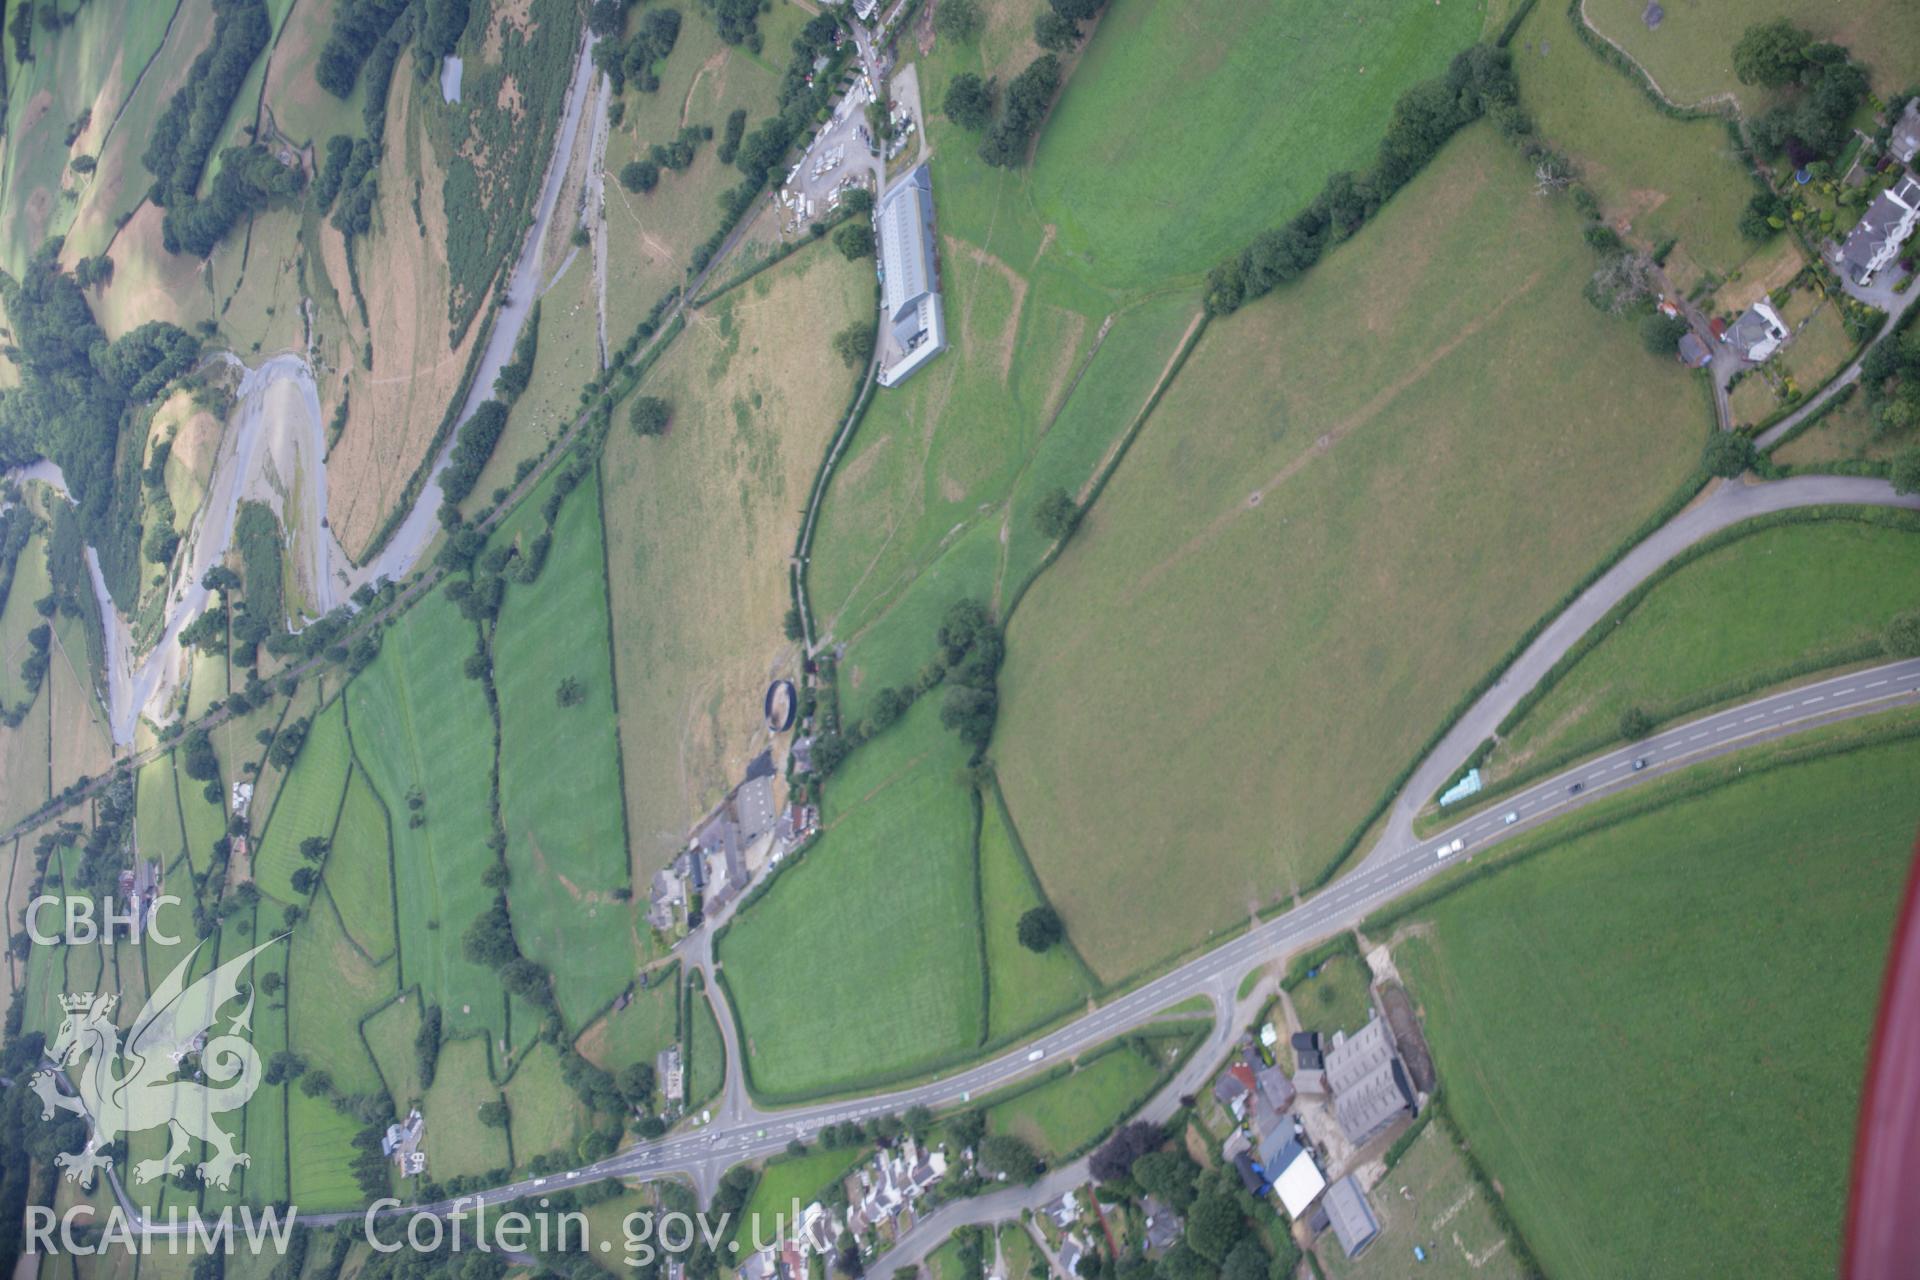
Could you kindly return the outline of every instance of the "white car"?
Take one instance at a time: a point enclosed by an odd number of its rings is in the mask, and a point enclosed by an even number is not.
[[[1039,1062],[1044,1056],[1044,1050],[1036,1048],[1027,1055],[1027,1062]]]
[[[1436,851],[1437,858],[1443,859],[1462,850],[1465,843],[1464,838],[1456,838],[1449,843],[1444,843],[1439,846]]]
[[[1517,811],[1509,811],[1502,819],[1504,825],[1512,825],[1518,821],[1519,815]]]

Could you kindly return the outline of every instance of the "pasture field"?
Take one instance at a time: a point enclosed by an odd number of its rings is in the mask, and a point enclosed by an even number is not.
[[[263,92],[277,129],[297,142],[310,143],[320,152],[327,138],[337,133],[364,134],[362,108],[365,96],[365,79],[357,79],[353,93],[343,101],[322,89],[313,75],[318,53],[329,35],[341,0],[296,0],[280,23],[278,37],[263,62],[268,64]]]
[[[581,1027],[631,981],[638,943],[636,907],[613,896],[630,885],[620,781],[620,749],[609,643],[604,545],[597,480],[589,479],[561,506],[547,563],[534,583],[510,587],[493,632],[492,650],[500,716],[500,812],[507,835],[515,934],[524,953],[564,979],[555,985],[561,1009],[572,1026]]]
[[[7,826],[24,819],[50,797],[51,701],[44,691],[20,724],[11,728],[0,726],[0,823]]]
[[[681,982],[679,962],[675,960],[652,973],[646,990],[636,988],[626,1009],[606,1012],[582,1033],[574,1046],[585,1057],[607,1070],[617,1073],[620,1068],[633,1062],[648,1062],[680,1037]]]
[[[1818,39],[1842,44],[1871,70],[1874,90],[1883,97],[1910,88],[1920,67],[1920,34],[1901,0],[1860,0],[1840,6],[1817,0],[1692,0],[1685,4],[1668,6],[1659,27],[1649,30],[1642,19],[1643,7],[1632,0],[1586,0],[1588,22],[1635,57],[1672,100],[1689,105],[1732,94],[1747,114],[1756,114],[1770,104],[1765,90],[1741,84],[1733,72],[1732,47],[1746,26],[1786,18],[1808,30]]]
[[[78,621],[63,618],[55,626],[49,668],[43,688],[50,704],[51,742],[51,791],[56,793],[83,775],[97,778],[110,767],[112,754],[110,734],[104,714],[94,694],[85,641]]]
[[[1030,1143],[1036,1151],[1056,1159],[1067,1157],[1103,1136],[1125,1114],[1144,1102],[1160,1076],[1164,1065],[1127,1040],[1080,1060],[1073,1070],[990,1107],[987,1111],[989,1132],[1017,1135]],[[1156,1052],[1178,1053],[1178,1039],[1167,1037],[1150,1041]]]
[[[1290,992],[1302,1029],[1321,1031],[1329,1040],[1335,1031],[1356,1032],[1374,1015],[1369,990],[1371,975],[1363,958],[1342,953],[1325,962],[1316,977],[1306,980]]]
[[[301,749],[278,792],[253,859],[253,877],[263,892],[283,902],[298,902],[302,896],[294,891],[290,877],[303,866],[315,866],[304,859],[298,846],[307,838],[331,839],[342,804],[351,759],[343,699],[337,698],[314,715]]]
[[[440,1050],[434,1083],[428,1090],[421,1110],[426,1126],[425,1146],[430,1173],[438,1180],[508,1168],[512,1162],[506,1131],[480,1122],[477,1114],[481,1105],[500,1096],[491,1076],[488,1043],[480,1037],[445,1041]]]
[[[1332,1280],[1390,1280],[1416,1276],[1426,1280],[1517,1280],[1525,1274],[1509,1250],[1510,1242],[1487,1202],[1485,1190],[1473,1181],[1464,1154],[1445,1123],[1430,1123],[1389,1173],[1390,1182],[1381,1184],[1386,1193],[1369,1196],[1381,1233],[1358,1260],[1349,1260],[1332,1233],[1323,1234],[1315,1251],[1321,1272]],[[1413,1247],[1422,1246],[1427,1256],[1425,1263],[1414,1258]]]
[[[417,990],[402,993],[400,997],[382,1007],[362,1024],[362,1032],[379,1073],[397,1110],[402,1110],[422,1098],[415,1041],[420,1027],[421,1003]]]
[[[353,1208],[365,1199],[350,1166],[359,1153],[349,1144],[362,1126],[335,1108],[328,1099],[309,1097],[297,1086],[287,1090],[289,1146],[299,1154],[290,1161],[290,1202],[308,1212]]]
[[[141,768],[136,777],[135,808],[136,857],[156,860],[163,870],[172,867],[185,850],[185,840],[175,782],[174,755],[170,753]]]
[[[706,993],[704,982],[694,972],[687,985],[687,1005],[683,1020],[684,1032],[683,1059],[686,1076],[686,1099],[689,1109],[701,1105],[716,1096],[724,1085],[727,1067],[725,1045],[718,1026],[716,1010]]]
[[[21,678],[21,665],[31,651],[27,638],[29,632],[44,621],[33,606],[50,591],[45,535],[36,532],[23,547],[16,561],[13,576],[0,617],[0,705],[12,706],[24,699],[25,687]]]
[[[749,1076],[756,1094],[769,1099],[795,1098],[905,1077],[967,1054],[981,1043],[985,1032],[973,845],[975,821],[972,800],[954,777],[968,753],[925,700],[884,736],[897,772],[865,790],[855,779],[870,779],[878,751],[864,750],[830,792],[826,829],[799,864],[783,870],[773,892],[735,919],[719,945],[730,997],[745,1028]],[[873,998],[875,958],[886,957],[888,977],[884,999]]]
[[[1310,200],[1332,172],[1370,164],[1396,97],[1410,85],[1443,72],[1450,58],[1479,38],[1485,0],[1414,8],[1387,0],[1362,0],[1333,15],[1304,0],[1276,0],[1250,8],[1230,0],[1194,0],[1178,5],[1118,0],[1103,14],[1072,81],[1044,128],[1033,168],[1032,193],[1041,217],[1057,226],[1066,261],[1108,287],[1136,288],[1202,272],[1243,245],[1251,229],[1279,222]],[[1163,109],[1141,112],[1143,102],[1159,103]]]
[[[488,856],[488,797],[494,737],[491,715],[479,684],[464,677],[459,663],[475,645],[476,631],[439,592],[407,610],[386,633],[379,658],[350,683],[346,691],[348,723],[355,754],[392,818],[401,963],[400,986],[419,985],[431,1001],[441,1005],[450,1036],[486,1026],[495,1036],[505,1033],[505,1000],[495,974],[465,959],[460,940],[465,929],[493,900],[480,878]]]
[[[840,1180],[866,1159],[866,1150],[814,1148],[801,1156],[780,1156],[766,1163],[747,1203],[737,1216],[733,1238],[746,1249],[758,1242],[768,1243],[789,1233],[797,1219],[793,1209],[796,1200],[803,1211],[831,1184]],[[776,1232],[775,1216],[784,1214],[788,1232]]]
[[[240,1189],[246,1201],[263,1204],[287,1200],[290,1174],[290,1147],[288,1127],[288,1082],[273,1085],[263,1084],[248,1102],[244,1114],[244,1148],[253,1160],[245,1169]],[[252,1041],[264,1059],[289,1046],[289,1000],[285,987],[277,998],[258,999],[254,1002]],[[222,961],[279,934],[278,905],[263,901],[252,922],[235,937],[222,934]],[[248,975],[256,982],[269,973],[278,973],[284,981],[289,975],[289,953],[285,943],[277,943],[262,951],[253,962]]]
[[[84,5],[67,13],[72,22],[58,33],[36,25],[32,33],[31,61],[22,65],[14,57],[12,38],[6,42],[8,146],[0,162],[0,191],[7,193],[0,211],[0,249],[6,269],[17,277],[26,260],[47,236],[64,232],[72,220],[77,195],[88,183],[66,169],[72,155],[99,154],[103,142],[121,121],[121,109],[167,33],[178,6],[173,0],[153,0],[152,4]],[[70,146],[65,135],[84,113],[90,113],[86,124]],[[141,130],[153,117],[133,117],[126,122],[129,131]],[[144,189],[145,171],[135,181]]]
[[[1211,327],[1066,550],[1012,618],[993,753],[1011,814],[1043,886],[1096,975],[1116,982],[1233,925],[1319,876],[1433,727],[1531,624],[1691,473],[1707,423],[1707,402],[1683,369],[1645,354],[1633,326],[1599,313],[1579,296],[1592,265],[1571,207],[1533,198],[1528,165],[1489,128],[1467,130],[1358,237],[1334,250],[1310,276]],[[1596,468],[1610,476],[1604,499],[1588,483]]]
[[[1540,137],[1575,160],[1583,183],[1598,197],[1609,222],[1629,224],[1628,237],[1650,248],[1671,237],[1680,243],[1667,265],[1679,288],[1687,290],[1702,271],[1724,277],[1752,255],[1756,247],[1739,233],[1736,221],[1756,189],[1721,119],[1679,120],[1659,113],[1623,73],[1578,41],[1565,4],[1536,4],[1510,46],[1523,104],[1533,116]]]
[[[198,870],[208,866],[214,844],[226,834],[228,797],[230,793],[215,783],[217,799],[208,799],[206,792],[208,784],[188,777],[177,764],[177,751],[171,758],[176,760],[174,777],[189,863]]]
[[[572,1152],[582,1116],[578,1098],[561,1077],[558,1052],[552,1045],[543,1043],[524,1055],[504,1090],[509,1105],[513,1155],[516,1165],[524,1165],[529,1158],[557,1149]],[[495,1095],[490,1091],[477,1097],[482,1101]]]
[[[377,963],[393,955],[397,944],[389,829],[389,818],[363,769],[356,766],[351,769],[324,871],[324,882],[349,937],[360,950]]]
[[[1844,510],[1823,521],[1760,528],[1675,570],[1624,617],[1601,623],[1609,632],[1505,737],[1488,766],[1499,777],[1534,760],[1553,759],[1618,740],[1622,713],[1635,706],[1662,720],[1682,706],[1741,697],[1751,687],[1788,678],[1793,665],[1814,669],[1856,660],[1879,640],[1892,616],[1915,605],[1911,583],[1920,580],[1920,520],[1892,513],[1882,521]]]
[[[854,376],[829,351],[830,336],[872,305],[869,267],[848,262],[828,246],[816,246],[765,272],[697,314],[646,378],[640,393],[670,400],[675,415],[665,435],[642,439],[628,429],[623,405],[604,449],[601,467],[625,789],[635,885],[641,885],[685,844],[688,828],[742,778],[747,761],[768,743],[760,706],[770,677],[797,674],[794,650],[779,639],[790,597],[787,564],[812,478],[854,385]]]
[[[1913,436],[1878,431],[1860,393],[1856,391],[1807,429],[1773,450],[1770,456],[1777,462],[1817,471],[1834,461],[1890,461],[1898,452],[1916,442]]]
[[[325,1068],[341,1088],[349,1093],[378,1091],[382,1080],[362,1038],[360,1023],[394,995],[396,967],[390,962],[377,966],[370,963],[341,928],[335,905],[325,889],[313,899],[293,938],[288,1000],[291,1010],[290,1038],[293,1049],[315,1066]]]
[[[1399,944],[1396,961],[1418,1000],[1451,1113],[1549,1274],[1721,1275],[1765,1269],[1805,1275],[1830,1268],[1838,1253],[1862,1070],[1893,918],[1908,870],[1920,753],[1911,739],[1775,769],[1570,841],[1428,905],[1414,917],[1432,926]],[[1637,1172],[1658,1165],[1657,1186]]]
[[[1047,1022],[1087,1000],[1091,992],[1091,978],[1072,950],[1071,940],[1037,954],[1018,942],[1017,925],[1024,912],[1044,904],[996,792],[982,794],[982,815],[978,854],[989,992],[989,1040],[999,1043]]]

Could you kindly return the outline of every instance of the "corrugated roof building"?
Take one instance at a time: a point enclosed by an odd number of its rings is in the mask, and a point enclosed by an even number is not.
[[[877,217],[885,315],[896,357],[879,372],[881,386],[896,386],[946,347],[942,301],[937,285],[934,211],[929,170],[923,163],[898,183],[882,198]]]

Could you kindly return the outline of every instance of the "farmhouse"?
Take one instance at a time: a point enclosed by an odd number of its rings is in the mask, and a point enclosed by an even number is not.
[[[1413,1110],[1414,1096],[1386,1019],[1375,1017],[1356,1034],[1338,1042],[1326,1055],[1326,1080],[1332,1094],[1336,1119],[1348,1140],[1358,1147]]]
[[[382,1154],[392,1159],[401,1176],[421,1176],[426,1170],[426,1153],[420,1148],[424,1135],[424,1120],[418,1108],[413,1108],[404,1121],[389,1125],[381,1141]]]
[[[1789,329],[1767,300],[1761,299],[1740,316],[1727,331],[1723,341],[1732,347],[1748,363],[1761,363],[1777,351],[1788,335]]]
[[[1839,266],[1858,286],[1870,283],[1874,275],[1896,259],[1902,245],[1920,223],[1920,180],[1909,174],[1904,176],[1891,188],[1878,196],[1838,251]]]
[[[937,286],[933,200],[928,167],[923,163],[899,182],[882,200],[877,215],[885,313],[885,326],[879,383],[884,387],[896,386],[946,348],[942,302]]]
[[[1332,1185],[1325,1194],[1323,1205],[1330,1223],[1348,1259],[1357,1258],[1379,1233],[1378,1221],[1363,1191],[1353,1175],[1349,1174]]]

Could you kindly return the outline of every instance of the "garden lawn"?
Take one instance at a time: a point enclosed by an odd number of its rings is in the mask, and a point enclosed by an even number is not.
[[[1072,950],[1071,939],[1040,953],[1032,952],[1017,940],[1018,921],[1028,910],[1045,905],[996,792],[984,793],[979,849],[979,864],[989,985],[989,1039],[996,1043],[1007,1041],[1085,1003],[1090,994],[1091,978]]]
[[[1787,18],[1820,39],[1841,44],[1871,69],[1875,91],[1884,96],[1909,88],[1920,65],[1920,31],[1902,0],[1859,0],[1840,6],[1824,0],[1691,0],[1686,4],[1665,6],[1665,17],[1650,31],[1641,17],[1645,7],[1637,0],[1586,0],[1588,20],[1641,63],[1672,99],[1685,104],[1698,103],[1719,94],[1736,94],[1747,114],[1755,114],[1769,104],[1765,91],[1740,84],[1733,70],[1732,47],[1747,26]]]
[[[1912,585],[1920,580],[1920,516],[1845,509],[1817,522],[1761,527],[1686,564],[1661,581],[1626,616],[1602,621],[1605,636],[1504,738],[1490,765],[1498,776],[1528,765],[1598,748],[1619,739],[1622,713],[1635,706],[1657,719],[1738,697],[1804,672],[1874,656],[1889,619],[1919,602]]]
[[[378,1091],[382,1082],[361,1032],[361,1023],[393,997],[395,986],[394,964],[372,965],[340,926],[336,909],[327,890],[316,895],[293,935],[291,970],[289,976],[290,1038],[293,1049],[313,1066],[326,1069],[340,1088],[349,1093]]]
[[[444,1042],[439,1053],[434,1084],[427,1090],[422,1112],[426,1128],[425,1147],[432,1176],[438,1181],[507,1169],[511,1163],[506,1130],[479,1122],[478,1108],[500,1096],[490,1074],[488,1043],[481,1038],[471,1037]]]
[[[1481,34],[1484,0],[1414,7],[1389,0],[1358,0],[1334,14],[1307,0],[1189,0],[1181,4],[1115,0],[1104,13],[1070,83],[1045,125],[1033,165],[1032,192],[1042,219],[1057,225],[1064,257],[1107,287],[1136,288],[1198,273],[1243,246],[1252,231],[1282,221],[1313,198],[1331,172],[1369,165],[1399,93],[1436,74]]]
[[[510,895],[516,938],[523,953],[554,973],[560,1006],[571,1027],[582,1027],[632,980],[638,943],[636,908],[614,894],[630,887],[608,620],[604,548],[597,480],[589,478],[561,505],[550,554],[535,582],[510,586],[494,632],[492,648],[501,726],[499,765],[501,814],[508,837],[507,860],[514,875]]]
[[[1045,1157],[1064,1159],[1094,1142],[1143,1103],[1161,1074],[1159,1065],[1128,1041],[1098,1052],[1078,1064],[1074,1070],[992,1106],[987,1113],[989,1131],[1022,1137]],[[1170,1045],[1177,1043],[1169,1039],[1152,1043]]]
[[[1321,1031],[1329,1040],[1335,1031],[1356,1032],[1374,1015],[1369,993],[1370,973],[1364,960],[1357,956],[1342,954],[1325,961],[1316,977],[1305,980],[1289,993],[1303,1029]]]
[[[575,1049],[602,1068],[617,1073],[621,1067],[637,1062],[651,1063],[656,1055],[678,1039],[681,1001],[680,965],[677,960],[652,972],[646,989],[635,988],[631,1002],[624,1009],[607,1012],[580,1036]]]
[[[397,942],[393,895],[393,871],[389,831],[389,817],[362,768],[351,768],[324,872],[324,882],[349,936],[361,951],[378,963],[393,954]]]
[[[400,925],[401,986],[420,985],[432,1001],[442,1005],[449,1035],[484,1027],[496,1035],[505,1033],[505,999],[495,974],[463,957],[460,936],[493,899],[480,877],[489,860],[488,791],[493,758],[493,725],[482,688],[462,674],[461,661],[475,646],[475,628],[437,591],[405,612],[385,634],[379,658],[348,685],[346,700],[354,752],[393,818],[394,862]],[[423,803],[416,812],[406,802],[415,792]]]
[[[1396,961],[1425,1010],[1427,1035],[1462,1136],[1503,1189],[1507,1205],[1546,1273],[1563,1276],[1813,1274],[1836,1266],[1859,1093],[1887,946],[1912,848],[1920,750],[1911,740],[1775,770],[1586,836],[1460,890],[1418,913],[1433,929],[1400,945]]]
[[[337,699],[313,717],[306,739],[278,793],[259,846],[252,859],[253,877],[263,892],[283,902],[301,901],[305,896],[294,891],[291,878],[299,868],[318,866],[303,859],[299,846],[307,838],[331,839],[345,790],[350,757],[343,700]]]
[[[771,892],[733,920],[718,949],[733,1006],[745,1027],[748,1075],[756,1094],[767,1100],[796,1099],[906,1078],[964,1058],[984,1039],[983,979],[974,861],[975,815],[971,796],[955,779],[967,750],[941,726],[929,699],[859,755],[829,788],[826,829],[798,864],[782,869]],[[882,779],[871,775],[879,741],[894,746],[885,758],[898,772]]]
[[[1111,984],[1201,943],[1316,880],[1455,705],[1537,619],[1690,476],[1709,420],[1706,398],[1684,370],[1643,351],[1634,325],[1597,312],[1579,296],[1593,263],[1572,208],[1532,197],[1529,165],[1488,126],[1466,130],[1357,237],[1337,248],[1303,280],[1210,327],[1069,546],[1012,617],[993,755],[1010,812],[1041,882],[1093,972]]]
[[[1651,250],[1670,237],[1679,240],[1678,255],[1667,262],[1680,290],[1689,289],[1702,271],[1725,277],[1758,247],[1740,235],[1736,221],[1756,189],[1743,161],[1736,155],[1725,123],[1717,119],[1682,120],[1661,114],[1625,76],[1577,39],[1565,3],[1536,4],[1510,46],[1523,106],[1532,114],[1540,139],[1569,155],[1580,169],[1580,179],[1600,199],[1608,221],[1629,223],[1629,236]]]

